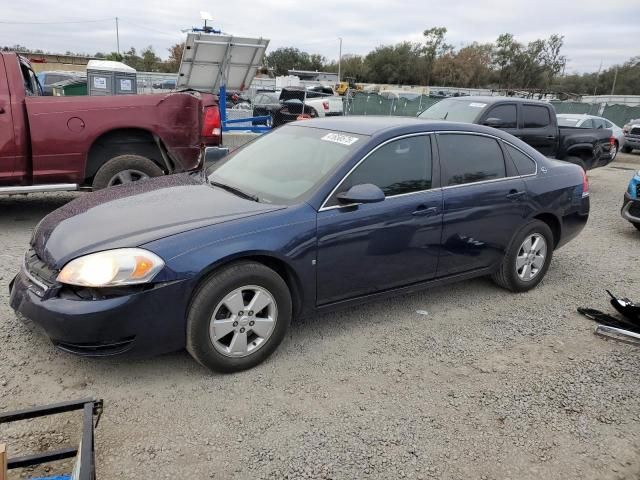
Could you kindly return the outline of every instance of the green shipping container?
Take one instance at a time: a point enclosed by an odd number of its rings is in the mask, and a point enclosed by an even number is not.
[[[54,96],[87,96],[87,82],[86,78],[76,78],[57,83],[52,86],[52,91]]]

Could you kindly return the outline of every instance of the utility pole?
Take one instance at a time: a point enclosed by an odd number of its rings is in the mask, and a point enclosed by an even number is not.
[[[338,82],[342,81],[341,80],[341,67],[342,47],[342,37],[339,37],[339,50],[338,69]]]
[[[616,66],[613,83],[611,91],[611,95],[614,95],[618,72],[618,67]]]
[[[598,84],[600,74],[602,67],[602,60],[601,60],[596,79],[593,96],[595,97],[596,95]]]
[[[118,17],[115,17],[116,32],[117,44],[117,50],[118,56],[120,53],[120,49],[119,36],[119,32]]]

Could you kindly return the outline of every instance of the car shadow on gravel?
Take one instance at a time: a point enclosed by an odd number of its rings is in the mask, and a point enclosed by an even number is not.
[[[0,196],[0,222],[8,220],[19,221],[38,221],[43,217],[77,197],[80,193],[70,192],[72,193],[65,192],[53,194],[34,194],[22,195]]]

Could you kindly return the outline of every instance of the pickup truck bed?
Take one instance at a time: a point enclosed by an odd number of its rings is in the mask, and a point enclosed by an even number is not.
[[[13,193],[84,188],[100,188],[133,179],[192,170],[199,168],[202,146],[220,144],[220,122],[217,101],[213,95],[190,91],[150,95],[53,97],[40,95],[41,89],[28,62],[14,53],[0,53],[0,193]]]

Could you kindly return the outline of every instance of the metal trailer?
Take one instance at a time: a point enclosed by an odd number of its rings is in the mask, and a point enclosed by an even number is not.
[[[0,424],[3,424],[81,410],[83,414],[82,438],[78,447],[70,447],[58,450],[11,458],[6,458],[6,446],[0,443],[0,480],[6,480],[8,470],[30,467],[70,458],[76,458],[74,469],[68,476],[57,477],[66,480],[95,480],[96,476],[95,469],[95,457],[94,430],[98,425],[103,409],[103,400],[85,399],[83,400],[64,402],[40,407],[36,407],[0,414]]]

